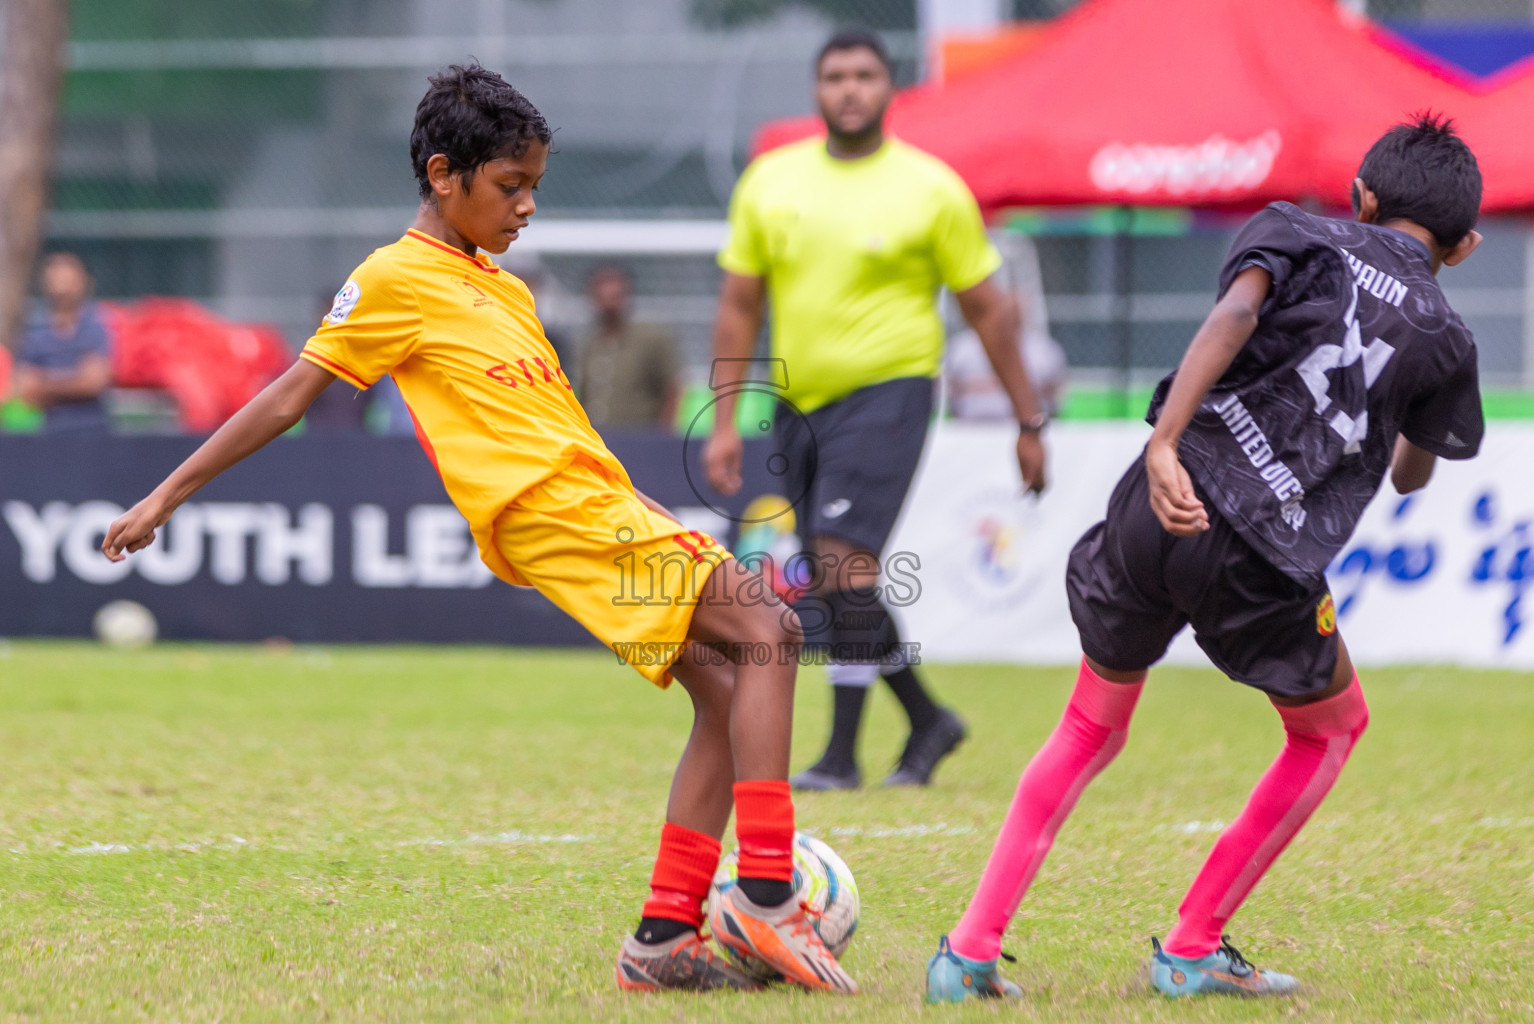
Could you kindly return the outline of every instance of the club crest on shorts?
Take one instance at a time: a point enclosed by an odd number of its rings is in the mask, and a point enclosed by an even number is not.
[[[1334,602],[1331,595],[1327,593],[1318,604],[1316,608],[1316,626],[1318,634],[1322,636],[1330,636],[1336,631],[1336,615]]]
[[[360,298],[360,286],[353,280],[348,280],[336,294],[331,309],[324,318],[325,323],[336,324],[343,323],[355,307]]]

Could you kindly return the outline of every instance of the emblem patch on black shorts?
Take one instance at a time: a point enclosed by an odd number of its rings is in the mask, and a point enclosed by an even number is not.
[[[1316,608],[1316,626],[1318,634],[1322,636],[1330,636],[1336,631],[1336,614],[1332,595],[1328,594],[1321,599]]]

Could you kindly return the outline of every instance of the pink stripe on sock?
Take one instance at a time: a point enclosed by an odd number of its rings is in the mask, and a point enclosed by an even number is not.
[[[1243,811],[1220,837],[1179,908],[1179,923],[1166,938],[1165,949],[1175,955],[1197,959],[1217,949],[1224,926],[1332,788],[1368,720],[1366,703],[1356,679],[1346,691],[1326,700],[1296,708],[1278,707],[1286,732],[1286,745],[1254,789]]]
[[[950,947],[961,956],[979,960],[993,960],[999,955],[1003,934],[1052,845],[1055,835],[1086,786],[1121,751],[1127,736],[1127,728],[1143,684],[1113,684],[1096,675],[1083,661],[1074,691],[1057,728],[1026,767],[974,897],[961,920],[949,934]]]

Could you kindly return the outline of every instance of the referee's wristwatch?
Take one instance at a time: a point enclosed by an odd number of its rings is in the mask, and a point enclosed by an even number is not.
[[[1049,422],[1049,418],[1047,414],[1040,412],[1031,417],[1019,421],[1018,425],[1021,432],[1035,434],[1039,434]]]

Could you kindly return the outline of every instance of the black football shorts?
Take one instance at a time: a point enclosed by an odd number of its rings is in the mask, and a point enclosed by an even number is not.
[[[935,383],[931,377],[900,378],[861,388],[842,399],[803,415],[786,403],[779,403],[773,425],[775,453],[769,467],[780,454],[785,495],[794,503],[799,535],[807,550],[815,536],[837,536],[859,548],[879,555],[892,531],[918,465],[932,415]]]
[[[1085,654],[1106,668],[1122,671],[1145,670],[1160,659],[1179,630],[1191,623],[1197,642],[1217,667],[1232,678],[1274,696],[1291,697],[1313,694],[1330,684],[1339,651],[1334,606],[1324,577],[1307,586],[1282,573],[1247,544],[1201,492],[1211,527],[1195,538],[1176,538],[1164,530],[1150,506],[1143,454],[1115,486],[1105,520],[1094,525],[1076,544],[1068,561],[1067,586],[1070,607]]]

